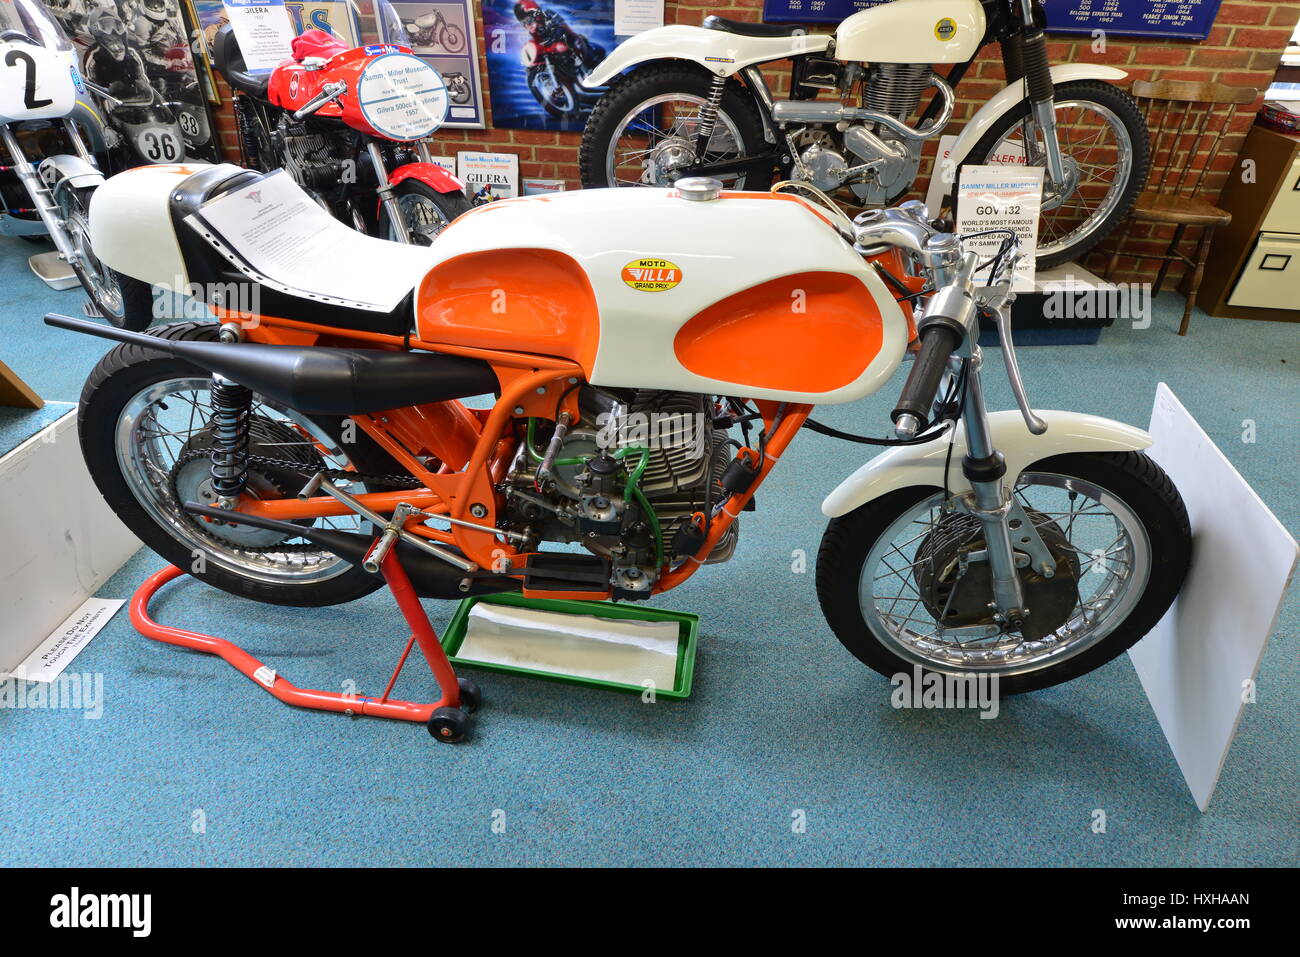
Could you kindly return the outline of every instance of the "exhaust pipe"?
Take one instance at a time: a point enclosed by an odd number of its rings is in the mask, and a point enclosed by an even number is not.
[[[45,324],[161,352],[242,385],[258,393],[304,413],[330,415],[362,414],[495,392],[501,388],[491,366],[482,360],[436,354],[367,349],[175,340],[124,330],[92,321],[53,313],[45,315]]]
[[[467,574],[429,553],[400,540],[393,546],[419,597],[456,600],[462,597],[521,590],[521,582],[517,579],[493,574],[483,577]],[[356,566],[362,566],[375,540],[375,536],[300,525],[259,516],[205,506],[194,503],[184,503],[184,510],[190,514],[283,533],[287,536],[302,537]]]

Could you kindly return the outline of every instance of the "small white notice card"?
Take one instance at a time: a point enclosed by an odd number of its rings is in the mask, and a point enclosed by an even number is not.
[[[16,677],[35,682],[52,682],[59,676],[77,655],[125,603],[125,599],[106,599],[93,597],[88,599],[48,636],[13,672]]]
[[[233,29],[248,72],[266,72],[272,70],[291,55],[291,46],[295,33],[283,0],[223,0],[227,17]]]
[[[1020,240],[1020,257],[1012,287],[1014,292],[1034,292],[1036,247],[1045,171],[1040,167],[992,166],[964,166],[961,172],[957,209],[957,229],[964,237],[987,230],[1014,230]],[[1005,236],[994,233],[967,241],[967,248],[987,259],[995,255]]]
[[[664,0],[614,0],[615,36],[629,36],[664,26]]]

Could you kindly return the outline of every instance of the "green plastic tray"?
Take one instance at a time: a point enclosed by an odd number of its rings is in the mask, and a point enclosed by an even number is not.
[[[642,686],[487,662],[459,659],[457,654],[465,638],[470,610],[479,602],[505,606],[524,607],[564,614],[596,616],[614,619],[634,619],[650,621],[676,621],[679,627],[679,641],[674,684],[671,689],[654,689],[657,697],[678,700],[687,698],[691,692],[700,618],[696,614],[618,603],[560,599],[533,599],[512,592],[466,598],[460,602],[441,639],[441,644],[454,666],[526,675],[547,680],[604,688],[611,690],[641,694],[646,689]]]

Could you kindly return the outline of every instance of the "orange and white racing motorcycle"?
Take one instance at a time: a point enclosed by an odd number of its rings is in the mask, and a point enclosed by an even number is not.
[[[817,562],[817,594],[829,625],[852,654],[887,676],[916,666],[944,674],[997,673],[1004,694],[1042,688],[1088,672],[1124,651],[1157,623],[1182,587],[1191,549],[1187,514],[1176,488],[1143,451],[1152,441],[1142,430],[1086,414],[1032,410],[1022,388],[1008,328],[1013,240],[989,263],[931,224],[921,203],[848,218],[791,193],[722,192],[714,179],[681,180],[672,189],[590,190],[494,203],[462,216],[428,249],[382,242],[323,217],[322,231],[337,227],[330,268],[290,255],[250,262],[216,225],[215,203],[262,208],[276,176],[225,166],[141,167],[101,185],[90,219],[94,248],[113,269],[162,287],[212,290],[253,283],[258,310],[237,315],[230,297],[208,296],[215,322],[168,324],[141,335],[55,315],[47,322],[120,341],[91,374],[80,400],[80,437],[90,473],[117,514],[151,549],[210,584],[264,602],[311,607],[352,600],[383,584],[367,557],[386,528],[419,594],[443,599],[510,589],[541,598],[647,599],[732,556],[742,512],[803,429],[859,440],[810,419],[815,405],[850,402],[880,390],[913,354],[896,407],[890,447],[840,483],[822,504],[829,521]],[[1019,411],[986,412],[976,331],[981,314],[996,318]],[[363,263],[367,289],[388,288],[393,298],[370,302],[357,290]]]

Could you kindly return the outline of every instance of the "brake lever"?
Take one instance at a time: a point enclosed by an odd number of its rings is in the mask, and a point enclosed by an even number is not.
[[[1029,432],[1034,435],[1044,434],[1048,428],[1048,423],[1035,414],[1028,400],[1018,363],[1012,335],[1010,306],[1015,297],[1010,288],[1010,279],[995,286],[982,288],[981,295],[986,310],[992,312],[999,336],[1005,369],[1015,399]]]

